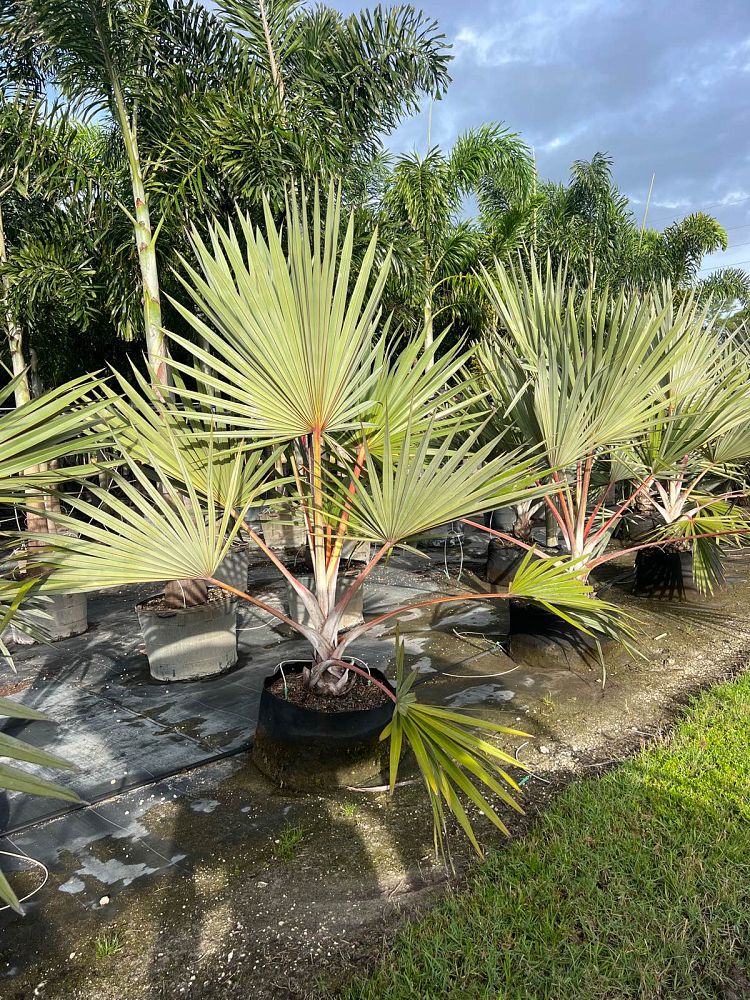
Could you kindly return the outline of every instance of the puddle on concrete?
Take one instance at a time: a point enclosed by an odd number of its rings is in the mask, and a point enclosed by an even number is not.
[[[206,813],[209,814],[213,812],[220,804],[218,800],[201,799],[191,802],[190,809],[194,812]]]
[[[133,864],[127,864],[115,859],[103,861],[92,855],[82,857],[83,864],[76,871],[77,876],[91,876],[104,886],[113,886],[120,882],[124,886],[128,886],[137,879],[154,873],[164,868],[165,864],[150,866],[142,862]],[[177,853],[165,859],[166,867],[170,867],[185,859],[186,855]]]
[[[435,674],[436,671],[432,664],[431,658],[427,656],[420,656],[415,662],[411,664],[411,669],[416,671],[421,674]]]
[[[498,684],[481,684],[466,689],[446,698],[446,703],[454,708],[491,703],[502,704],[511,701],[514,697],[514,692]]]

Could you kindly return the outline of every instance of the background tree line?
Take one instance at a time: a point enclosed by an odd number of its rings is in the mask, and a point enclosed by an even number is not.
[[[449,84],[450,49],[437,24],[412,6],[378,7],[347,17],[326,6],[311,7],[296,0],[221,0],[214,12],[191,0],[1,0],[0,25],[3,92],[0,110],[0,289],[7,368],[24,375],[16,386],[16,399],[113,361],[120,367],[128,355],[139,365],[144,348],[159,377],[164,379],[164,326],[180,328],[181,319],[169,300],[182,294],[174,270],[191,255],[191,231],[204,235],[211,218],[224,219],[237,205],[260,222],[264,197],[280,218],[288,185],[337,179],[357,216],[358,244],[363,249],[377,226],[396,263],[384,298],[396,331],[428,326],[428,340],[451,324],[451,336],[478,335],[491,318],[475,275],[495,257],[519,254],[526,261],[549,255],[575,280],[638,289],[667,280],[677,289],[697,286],[727,313],[750,300],[747,275],[735,269],[716,270],[709,280],[698,280],[703,255],[727,247],[727,234],[713,217],[698,212],[660,232],[642,226],[613,182],[611,161],[604,153],[573,164],[569,181],[561,185],[539,179],[529,145],[499,123],[488,123],[461,136],[453,147],[391,157],[383,144],[388,133],[426,100],[439,99]]]

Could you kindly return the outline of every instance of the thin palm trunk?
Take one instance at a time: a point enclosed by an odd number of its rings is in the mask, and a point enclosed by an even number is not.
[[[31,388],[27,366],[24,355],[23,334],[22,328],[15,318],[9,300],[9,281],[5,275],[2,282],[3,308],[13,377],[17,379],[14,388],[14,401],[17,408],[31,401]],[[26,524],[29,531],[46,532],[48,528],[44,498],[34,491],[27,494],[28,508],[26,514]],[[7,249],[1,208],[0,211],[0,264],[7,263]],[[33,467],[25,471],[30,475],[39,471],[38,467]]]
[[[31,397],[31,388],[28,374],[28,370],[24,355],[23,334],[22,328],[15,318],[10,303],[10,296],[9,279],[4,274],[2,282],[3,308],[13,377],[17,379],[14,390],[15,405],[20,406],[30,401]],[[7,261],[7,251],[2,211],[0,206],[0,264],[5,265]]]
[[[433,301],[433,291],[431,283],[431,275],[428,268],[426,275],[427,285],[427,291],[424,303],[424,327],[425,331],[424,350],[428,360],[428,366],[431,367],[434,363],[434,324]]]
[[[152,230],[151,220],[138,152],[137,140],[134,132],[124,131],[131,175],[135,213],[134,233],[137,247],[142,286],[145,335],[149,362],[155,373],[157,381],[164,386],[168,384],[166,361],[167,351],[162,325],[159,278],[155,236]]]
[[[261,22],[269,60],[270,69],[274,86],[276,90],[280,109],[283,110],[285,99],[285,92],[283,80],[274,50],[267,14],[265,0],[259,0],[259,9]]]
[[[122,131],[129,167],[134,207],[133,226],[141,277],[145,335],[148,359],[158,383],[164,386],[168,385],[167,359],[167,348],[162,326],[159,273],[156,251],[156,234],[153,232],[138,144],[135,112],[132,119],[128,114],[120,82],[109,57],[107,47],[103,44],[116,116]]]
[[[424,308],[425,342],[425,352],[431,355],[434,343],[433,310],[432,297],[429,293],[425,299]],[[434,363],[432,357],[430,363]]]

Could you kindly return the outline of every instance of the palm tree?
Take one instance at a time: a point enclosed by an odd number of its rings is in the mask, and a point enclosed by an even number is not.
[[[476,193],[483,181],[489,178],[500,179],[520,197],[530,190],[533,167],[529,149],[517,136],[499,125],[487,125],[461,135],[448,155],[437,147],[431,148],[423,158],[415,152],[398,157],[385,183],[382,211],[384,221],[403,230],[409,243],[410,281],[405,285],[402,275],[397,276],[401,295],[414,307],[421,306],[421,321],[426,331],[425,349],[429,354],[433,352],[436,293],[442,286],[458,292],[462,277],[467,276],[477,262],[482,248],[482,233],[475,225],[459,218],[466,197]]]
[[[533,211],[533,227],[526,225],[526,243],[540,260],[549,254],[557,266],[566,268],[568,275],[582,283],[591,282],[596,274],[598,284],[641,290],[668,281],[674,289],[686,291],[696,289],[702,297],[712,297],[717,308],[729,302],[746,299],[750,294],[750,283],[744,273],[732,268],[715,272],[709,279],[700,279],[701,262],[706,255],[727,248],[727,233],[713,217],[701,212],[692,214],[659,232],[638,224],[629,206],[628,200],[615,185],[612,175],[612,158],[598,151],[590,161],[575,161],[568,184],[543,183],[539,187],[540,202]]]
[[[587,578],[592,569],[622,553],[606,549],[616,527],[640,497],[648,495],[658,478],[678,480],[683,457],[747,422],[746,369],[735,366],[733,356],[718,364],[716,339],[707,328],[707,312],[687,297],[677,304],[670,289],[638,295],[598,288],[594,281],[582,289],[549,262],[540,268],[532,258],[530,276],[521,261],[483,272],[483,284],[496,312],[497,329],[482,342],[479,354],[484,381],[495,406],[490,423],[500,450],[524,443],[537,449],[545,466],[551,470],[552,487],[544,500],[558,525],[576,570]],[[623,451],[634,445],[656,452],[649,464],[623,461]],[[614,501],[617,483],[630,482],[624,498]]]
[[[130,204],[117,198],[120,208],[130,221],[139,264],[144,328],[149,359],[158,382],[167,381],[165,345],[162,329],[160,276],[156,248],[160,227],[152,218],[147,176],[155,162],[143,162],[141,151],[143,121],[153,127],[153,119],[174,111],[174,101],[167,99],[176,86],[191,93],[215,85],[212,61],[223,71],[241,77],[244,61],[237,57],[231,37],[214,16],[188,3],[170,3],[165,0],[140,0],[136,4],[120,0],[11,0],[5,10],[3,64],[19,64],[19,52],[27,56],[26,81],[40,87],[55,86],[87,114],[103,116],[117,132],[126,158],[130,182]]]
[[[344,17],[329,7],[308,8],[289,0],[256,0],[250,3],[227,2],[217,15],[191,0],[13,0],[6,7],[2,61],[7,72],[39,86],[53,85],[87,114],[94,114],[115,139],[107,152],[109,177],[97,176],[107,208],[114,206],[128,222],[137,252],[140,292],[149,362],[159,381],[167,379],[166,346],[163,335],[164,254],[190,253],[184,237],[198,214],[225,214],[237,202],[258,211],[266,190],[283,209],[283,191],[290,178],[321,173],[345,175],[350,163],[365,162],[380,145],[382,131],[393,128],[403,114],[415,110],[422,92],[438,96],[447,83],[447,47],[435,24],[409,6]],[[132,333],[132,286],[122,279],[130,270],[125,266],[111,268],[111,308],[127,337]],[[105,209],[102,217],[116,234],[120,223]],[[117,180],[125,171],[130,193]],[[112,247],[123,259],[122,244]]]
[[[385,9],[382,5],[345,17],[335,9],[321,4],[311,7],[299,0],[224,0],[219,5],[258,74],[258,84],[274,111],[279,132],[295,131],[299,148],[291,152],[291,159],[300,158],[296,171],[300,176],[310,172],[346,174],[351,163],[366,163],[382,149],[382,136],[395,128],[404,115],[418,111],[422,95],[439,98],[448,84],[449,50],[438,24],[408,4]]]
[[[353,269],[354,222],[340,226],[341,198],[332,190],[324,213],[317,199],[289,204],[284,224],[277,226],[267,205],[265,235],[242,214],[230,230],[214,225],[206,242],[194,231],[196,269],[186,267],[183,283],[192,307],[176,306],[206,346],[178,333],[169,334],[184,360],[173,360],[175,405],[161,399],[144,377],[135,388],[123,379],[102,423],[120,466],[112,472],[115,491],[89,485],[89,498],[68,494],[68,506],[77,516],[55,515],[60,526],[76,525],[76,533],[51,535],[42,558],[48,574],[41,592],[74,592],[108,585],[173,579],[206,580],[278,619],[308,641],[309,655],[303,682],[321,697],[340,698],[359,678],[372,676],[349,652],[373,628],[418,607],[488,596],[475,593],[442,594],[389,610],[346,632],[341,631],[342,615],[369,575],[404,539],[471,512],[544,494],[536,459],[520,450],[491,455],[474,412],[478,394],[463,372],[470,355],[454,347],[435,362],[424,351],[425,331],[397,355],[388,351],[381,306],[390,261],[377,265],[377,237],[372,238],[361,267]],[[417,703],[412,689],[416,675],[403,672],[403,651],[397,642],[398,691],[372,679],[394,703],[393,721],[382,735],[391,739],[391,784],[395,783],[403,741],[411,744],[434,808],[436,839],[440,839],[447,807],[479,848],[457,793],[462,792],[502,830],[503,822],[477,786],[484,786],[512,803],[501,764],[513,758],[472,734],[473,727],[507,733],[493,724]],[[614,607],[593,597],[589,586],[562,563],[525,560],[508,589],[492,596],[500,601],[518,597],[537,602],[588,629],[611,632],[621,617]],[[240,528],[298,596],[306,615],[298,619],[218,579],[216,570]],[[303,517],[313,571],[312,586],[305,585],[274,553],[245,518],[250,505],[281,490]],[[342,554],[347,538],[372,542],[376,551],[355,577],[339,587]],[[285,455],[292,475],[280,481],[273,470],[278,456]]]
[[[746,508],[736,501],[745,495],[743,466],[750,458],[750,395],[748,389],[750,362],[747,352],[732,339],[721,341],[716,332],[716,317],[709,316],[705,305],[686,334],[688,341],[687,350],[680,350],[659,392],[661,410],[659,422],[624,451],[620,459],[630,474],[650,483],[640,499],[639,509],[652,519],[654,529],[648,537],[650,546],[689,549],[693,557],[693,580],[700,592],[709,593],[722,581],[724,546],[745,539],[750,529]],[[668,297],[663,326],[672,324],[675,310]],[[636,566],[649,555],[644,549],[636,556]]]

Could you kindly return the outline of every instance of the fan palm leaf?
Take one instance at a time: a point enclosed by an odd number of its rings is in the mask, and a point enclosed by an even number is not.
[[[331,187],[323,217],[316,189],[312,204],[313,228],[308,225],[308,204],[303,192],[301,209],[293,197],[287,201],[286,250],[266,204],[266,237],[253,230],[250,220],[240,216],[242,243],[234,230],[214,226],[208,246],[195,234],[194,242],[201,273],[185,265],[189,279],[182,282],[205,321],[178,302],[174,305],[207,345],[205,349],[174,333],[170,336],[201,365],[203,391],[177,390],[203,407],[213,407],[215,423],[235,436],[253,436],[285,441],[313,433],[326,434],[354,430],[368,405],[377,374],[371,365],[380,318],[380,300],[389,268],[388,257],[376,274],[373,265],[378,237],[373,234],[355,280],[351,280],[354,225],[351,217],[339,244],[341,196]],[[175,369],[197,378],[193,367],[174,362]]]

